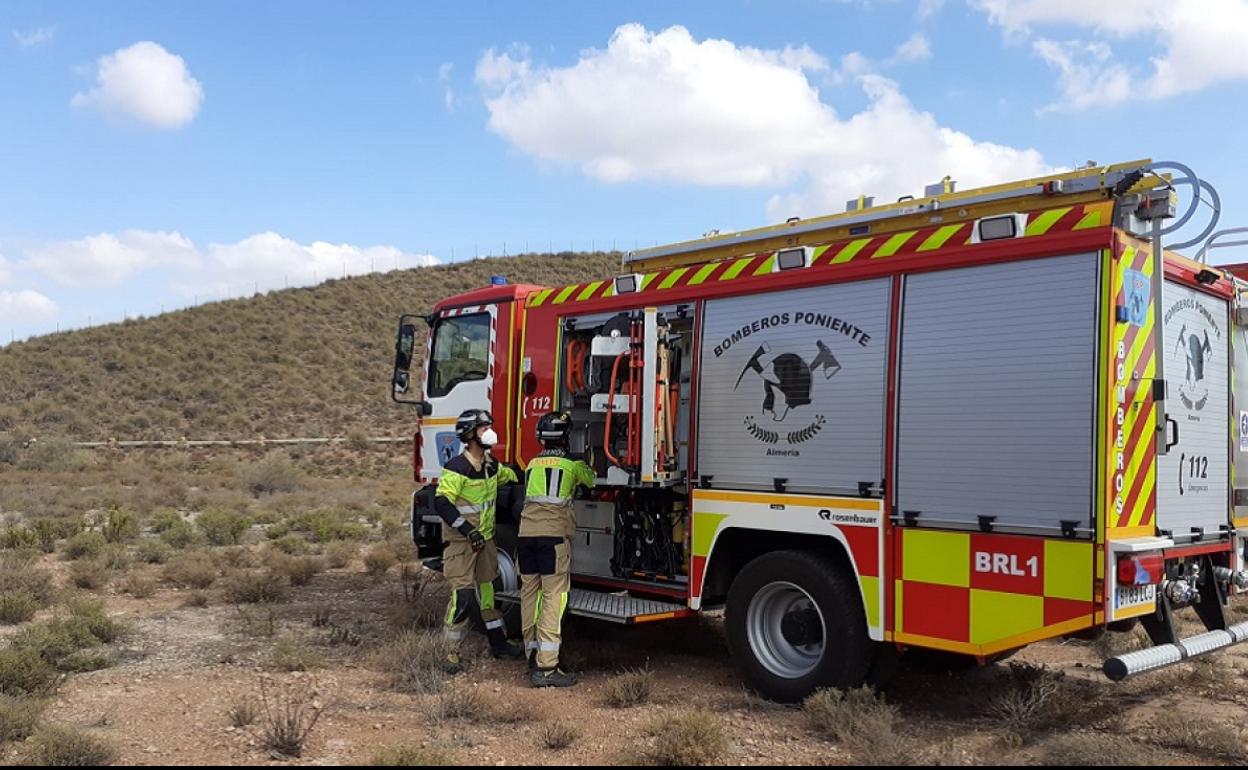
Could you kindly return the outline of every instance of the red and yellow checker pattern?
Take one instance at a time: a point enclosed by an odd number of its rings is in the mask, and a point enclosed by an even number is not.
[[[987,655],[1090,627],[1093,623],[1093,544],[1087,541],[904,528],[896,539],[898,572],[894,581],[894,641],[973,655]]]

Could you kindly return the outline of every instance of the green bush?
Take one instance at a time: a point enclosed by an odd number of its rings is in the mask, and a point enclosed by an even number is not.
[[[33,442],[19,461],[19,467],[28,470],[54,472],[75,472],[83,470],[93,463],[94,458],[84,450],[80,450],[66,439],[53,438]]]
[[[148,564],[164,564],[173,556],[174,550],[169,544],[157,539],[146,539],[139,543],[135,552],[138,559],[142,562]]]
[[[335,541],[328,544],[325,548],[325,554],[330,568],[340,569],[349,565],[357,557],[359,550],[359,545],[353,542],[343,541]]]
[[[13,466],[18,465],[24,442],[13,436],[6,434],[0,434],[0,466]]]
[[[33,521],[31,525],[38,537],[40,549],[46,553],[54,552],[56,543],[60,540],[72,538],[81,531],[81,524],[76,520],[62,520],[41,518]]]
[[[379,577],[383,575],[397,563],[398,559],[394,549],[388,544],[380,544],[370,549],[364,556],[364,560],[367,572],[374,577]]]
[[[243,514],[236,511],[225,509],[211,509],[200,514],[196,520],[196,524],[209,543],[214,546],[235,545],[239,544],[243,535],[251,525],[250,519]]]
[[[89,530],[78,534],[68,540],[63,553],[67,559],[71,560],[99,556],[109,542],[99,531]]]
[[[300,555],[310,553],[311,547],[305,539],[297,535],[291,534],[277,539],[271,542],[270,547],[281,553],[288,555]]]
[[[23,588],[18,590],[0,593],[0,624],[15,624],[25,622],[33,618],[39,608],[39,603],[31,593]]]
[[[117,507],[112,507],[108,512],[101,532],[109,543],[120,543],[130,541],[137,537],[140,531],[140,524],[137,516],[131,512]]]
[[[70,671],[92,670],[100,666],[84,667],[84,660],[95,662],[99,659],[75,655],[82,651],[115,641],[125,633],[126,628],[124,624],[109,617],[101,602],[76,599],[66,603],[66,614],[59,614],[50,620],[27,627],[12,638],[11,646],[14,651],[35,653],[51,666],[61,670]]]
[[[162,533],[172,528],[183,521],[182,517],[174,510],[165,509],[157,512],[153,515],[150,524],[151,530],[156,533]]]
[[[167,527],[160,532],[161,540],[172,547],[179,550],[187,548],[195,542],[195,528],[188,522],[180,518],[175,521],[169,523]]]
[[[37,532],[29,527],[21,526],[13,526],[0,533],[0,549],[17,550],[29,550],[40,548],[40,540]]]
[[[228,600],[235,603],[276,603],[286,600],[286,590],[282,576],[270,571],[255,572],[247,571],[239,571],[229,576],[225,582],[225,593]]]
[[[41,696],[50,693],[60,679],[60,675],[40,654],[38,650],[25,649],[0,650],[0,695],[15,697]]]

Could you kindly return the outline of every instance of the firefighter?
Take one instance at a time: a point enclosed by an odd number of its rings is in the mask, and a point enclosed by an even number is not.
[[[544,449],[529,463],[526,476],[526,496],[519,529],[518,558],[522,584],[522,626],[531,672],[531,684],[536,687],[566,687],[576,683],[576,676],[558,668],[562,617],[565,610],[570,586],[571,542],[576,527],[573,497],[577,486],[594,487],[595,474],[588,464],[568,454],[568,435],[573,424],[568,412],[550,412],[538,420],[537,436]]]
[[[444,637],[450,644],[446,668],[451,674],[463,671],[458,648],[468,628],[472,602],[478,603],[493,657],[522,658],[522,647],[506,638],[502,614],[495,609],[493,582],[498,573],[498,551],[494,541],[496,504],[500,484],[518,484],[516,473],[490,456],[490,449],[497,441],[490,413],[478,408],[462,412],[454,429],[465,450],[445,464],[437,488],[434,508],[443,521],[443,536],[446,543],[443,560],[443,571],[452,591],[444,626]]]

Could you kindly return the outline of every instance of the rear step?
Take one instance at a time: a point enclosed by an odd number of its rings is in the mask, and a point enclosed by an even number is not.
[[[1130,676],[1171,665],[1216,651],[1248,640],[1248,620],[1228,627],[1224,630],[1212,630],[1169,644],[1163,644],[1110,658],[1103,663],[1103,671],[1108,678],[1114,681],[1120,681]]]
[[[690,616],[696,614],[684,604],[634,597],[624,593],[612,593],[580,588],[571,588],[568,598],[567,613],[623,624],[633,624],[658,621]],[[510,591],[496,593],[496,600],[518,603],[520,599],[520,591]]]

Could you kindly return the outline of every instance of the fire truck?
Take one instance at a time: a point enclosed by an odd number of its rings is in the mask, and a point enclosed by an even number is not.
[[[400,320],[393,385],[395,399],[415,405],[413,533],[423,555],[436,558],[442,541],[432,502],[442,464],[461,450],[452,426],[462,409],[488,407],[500,439],[492,455],[520,472],[539,451],[534,425],[543,413],[566,409],[575,419],[572,448],[597,470],[597,487],[578,501],[569,613],[622,624],[653,623],[721,609],[730,649],[744,681],[773,700],[796,701],[820,687],[859,686],[885,654],[922,648],[986,663],[1040,640],[1144,627],[1154,646],[1106,660],[1103,672],[1114,681],[1248,640],[1248,624],[1228,621],[1228,597],[1248,587],[1243,542],[1248,514],[1248,285],[1203,261],[1217,218],[1216,190],[1184,165],[1141,160],[964,191],[947,178],[913,197],[882,205],[863,195],[841,213],[627,253],[617,275],[570,286],[513,285],[502,278]],[[499,599],[517,601],[519,584],[512,555],[518,500],[501,501]],[[1180,244],[1176,235],[1211,198],[1215,210],[1203,232]],[[1174,614],[1191,611],[1207,631],[1180,639]],[[1177,252],[1203,243],[1196,260]]]

